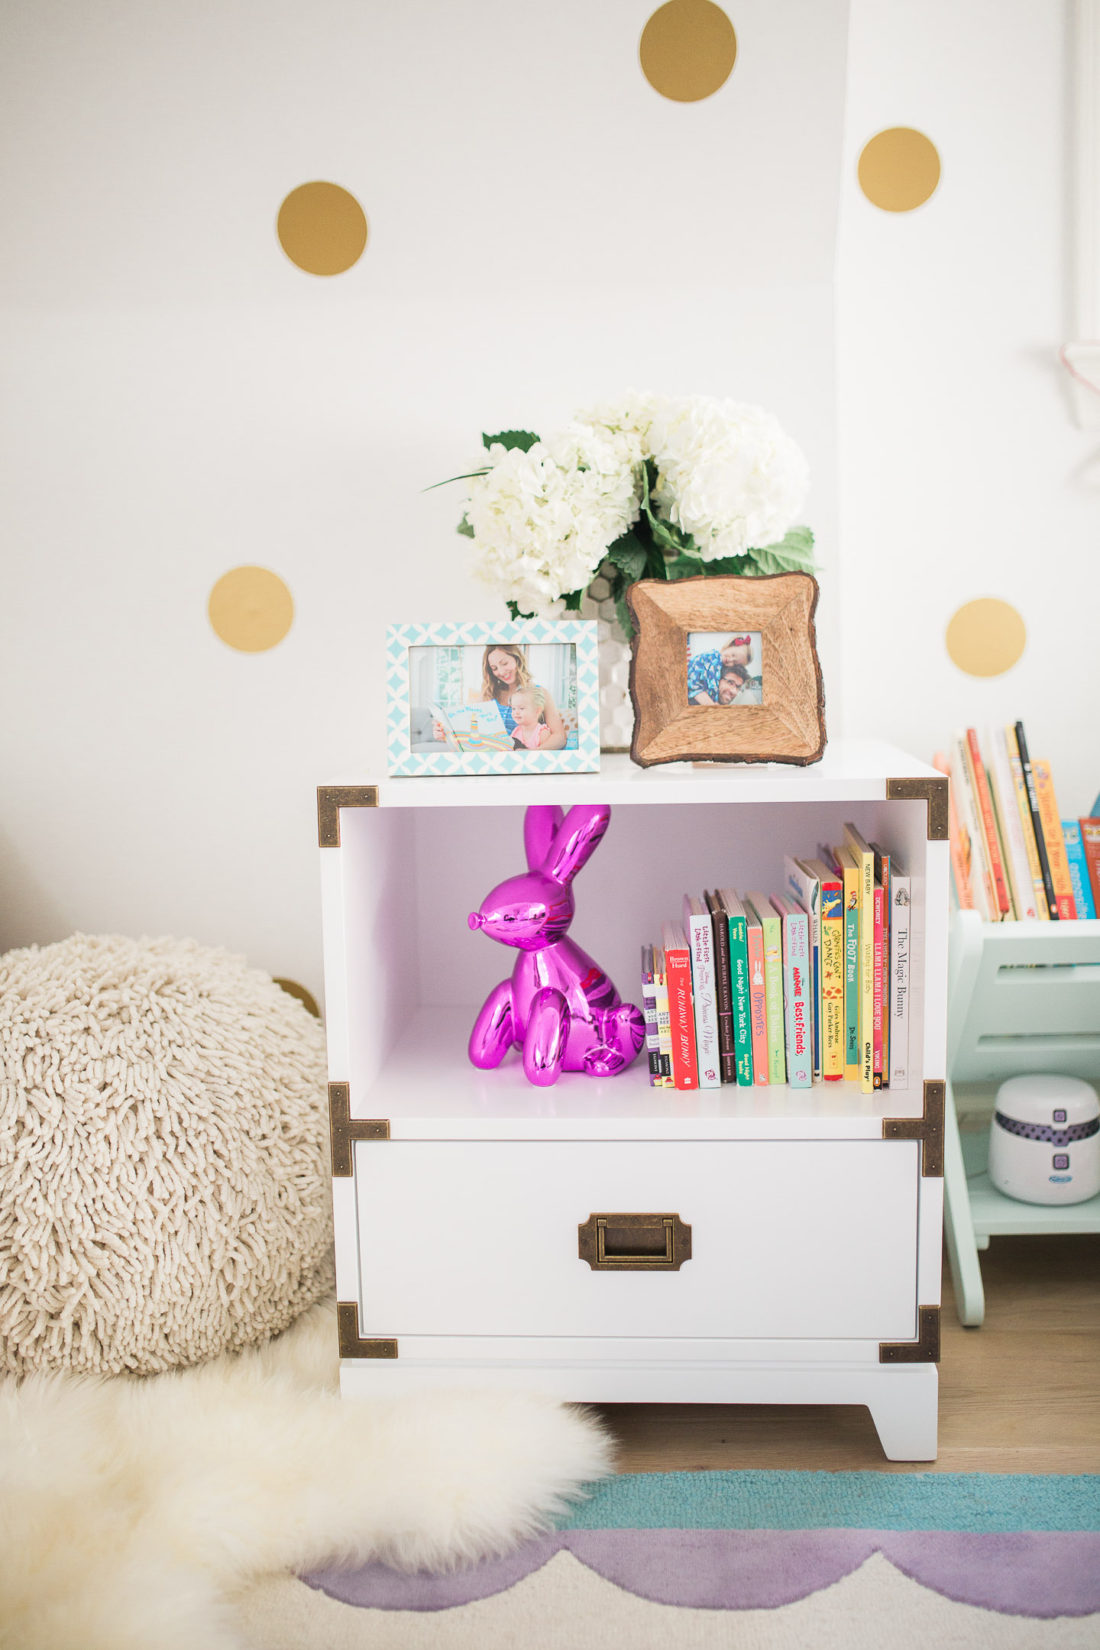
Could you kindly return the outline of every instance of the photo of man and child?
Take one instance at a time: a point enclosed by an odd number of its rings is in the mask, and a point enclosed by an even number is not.
[[[501,644],[485,646],[430,646],[409,648],[410,718],[410,750],[415,751],[438,749],[441,742],[456,751],[526,752],[577,749],[576,652],[574,644]]]
[[[762,652],[761,632],[747,631],[735,632],[689,632],[687,639],[687,698],[689,704],[708,706],[759,705],[763,703]]]

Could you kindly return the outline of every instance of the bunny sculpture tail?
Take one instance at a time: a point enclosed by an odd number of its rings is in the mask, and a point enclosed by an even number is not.
[[[510,979],[495,986],[478,1015],[469,1040],[469,1059],[482,1070],[498,1066],[511,1045],[522,1049],[525,1075],[533,1085],[546,1086],[555,1082],[563,1069],[610,1077],[625,1069],[637,1055],[644,1039],[644,1019],[639,1008],[622,1002],[612,980],[566,935],[574,914],[573,879],[591,857],[609,826],[610,807],[601,805],[577,805],[563,816],[558,807],[534,806],[526,811],[524,834],[528,870],[497,885],[468,918],[469,927],[520,952]]]

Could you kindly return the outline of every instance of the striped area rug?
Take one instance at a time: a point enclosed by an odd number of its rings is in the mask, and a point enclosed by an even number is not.
[[[263,1583],[242,1600],[243,1621],[255,1650],[358,1650],[476,1650],[528,1645],[549,1650],[714,1650],[735,1645],[758,1650],[853,1650],[940,1645],[960,1650],[1095,1650],[1100,1646],[1100,1476],[782,1472],[627,1474],[600,1485],[565,1525],[508,1556],[445,1576],[404,1576],[378,1565]]]

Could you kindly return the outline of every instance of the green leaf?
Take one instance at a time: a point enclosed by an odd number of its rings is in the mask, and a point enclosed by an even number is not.
[[[567,611],[576,612],[580,612],[583,593],[580,589],[563,595],[564,606]]]
[[[707,572],[707,565],[697,558],[689,555],[679,555],[665,559],[666,577],[670,580],[676,580],[688,577],[698,576]]]
[[[471,538],[475,537],[475,530],[464,515],[456,530],[459,534]]]
[[[635,628],[631,612],[625,599],[625,595],[621,594],[616,598],[615,605],[619,623],[624,635],[628,640],[633,637]]]
[[[814,539],[812,531],[805,527],[797,527],[789,530],[782,541],[768,546],[751,549],[748,554],[758,571],[767,574],[795,571],[806,571],[814,566],[813,555]]]
[[[642,576],[647,562],[647,549],[639,541],[632,530],[629,530],[609,546],[607,555],[628,581],[632,582]]]
[[[535,617],[534,613],[523,613],[519,610],[518,605],[515,601],[508,600],[506,604],[513,621],[527,620]]]
[[[707,576],[720,575],[741,575],[750,574],[755,570],[751,555],[746,554],[739,556],[721,558],[705,563],[703,569]]]
[[[511,430],[492,434],[482,433],[482,442],[487,451],[493,445],[498,444],[509,450],[516,449],[526,452],[539,441],[539,437],[530,431]]]

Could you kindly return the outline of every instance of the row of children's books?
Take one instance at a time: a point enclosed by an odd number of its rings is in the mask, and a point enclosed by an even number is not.
[[[785,857],[783,890],[738,892],[731,888],[684,896],[681,920],[662,922],[659,942],[642,946],[642,989],[651,1085],[679,1089],[782,1085],[805,1089],[818,1081],[856,1081],[865,1093],[884,1086],[907,1087],[909,1054],[910,880],[894,855],[847,824],[842,845],[819,848],[815,858]]]
[[[1069,920],[1095,917],[1100,909],[1100,817],[1062,820],[1048,762],[1031,758],[1022,722],[990,727],[982,740],[974,728],[956,731],[949,752],[938,752],[933,763],[950,778],[950,834],[953,890],[958,907],[977,910],[985,920]]]

